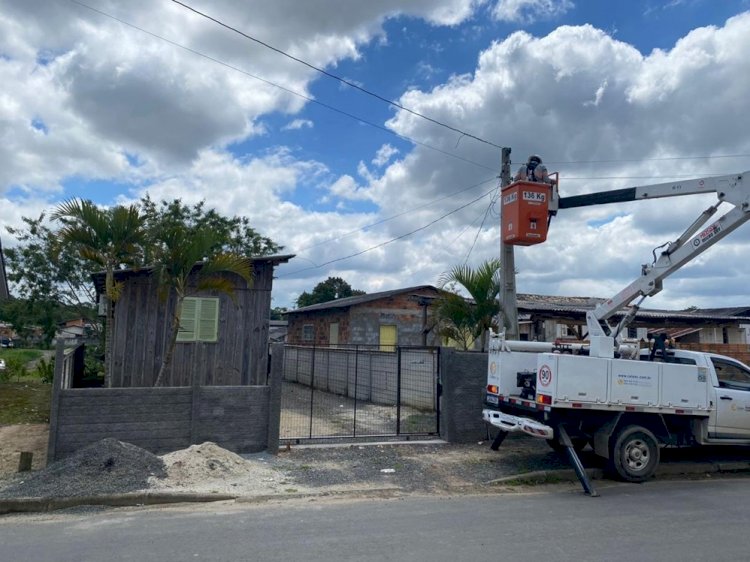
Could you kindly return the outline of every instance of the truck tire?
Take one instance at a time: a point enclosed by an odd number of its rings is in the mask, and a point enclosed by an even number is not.
[[[635,483],[644,482],[652,476],[659,464],[660,452],[658,441],[652,432],[645,428],[637,425],[624,426],[617,434],[610,456],[610,468],[622,480]]]

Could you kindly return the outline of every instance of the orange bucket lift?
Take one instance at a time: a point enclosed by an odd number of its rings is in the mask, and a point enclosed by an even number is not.
[[[501,241],[506,244],[528,246],[544,242],[547,237],[550,213],[550,205],[556,185],[538,182],[516,181],[503,188],[502,193],[501,222],[502,228]]]

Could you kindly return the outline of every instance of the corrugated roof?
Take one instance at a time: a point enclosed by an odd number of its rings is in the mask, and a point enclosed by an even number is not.
[[[293,254],[288,254],[284,255],[254,256],[246,258],[254,262],[270,262],[275,266],[282,263],[286,263],[296,255]],[[151,273],[153,269],[152,267],[144,267],[136,269],[132,268],[123,269],[115,271],[115,279],[120,280],[136,275],[147,275]],[[105,282],[105,271],[95,272],[91,277],[96,287],[97,294],[103,293]],[[193,269],[202,267],[203,262],[197,262]]]
[[[584,314],[608,299],[591,297],[568,297],[526,294],[518,294],[517,298],[519,312],[543,312]],[[722,309],[711,309],[669,310],[641,308],[635,318],[652,319],[661,319],[694,321],[699,320],[717,322],[727,322],[750,321],[750,316],[745,316],[750,307],[737,307]]]
[[[417,286],[404,288],[343,298],[299,308],[285,313],[286,315],[311,312],[324,310],[345,308],[403,294],[427,289],[429,290],[440,291],[432,285],[421,285]]]

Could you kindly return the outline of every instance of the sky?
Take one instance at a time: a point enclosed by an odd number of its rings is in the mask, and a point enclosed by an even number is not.
[[[343,277],[353,288],[371,292],[438,283],[441,274],[462,263],[473,267],[500,255],[498,191],[501,146],[510,147],[514,171],[533,152],[541,155],[549,170],[559,172],[561,196],[572,195],[750,170],[750,57],[750,0],[346,0],[185,0],[185,4],[226,25],[222,25],[172,0],[0,0],[0,239],[6,248],[17,243],[6,231],[70,198],[85,198],[106,206],[135,202],[144,197],[205,204],[226,215],[245,215],[257,230],[297,256],[277,269],[271,306],[294,308],[296,298],[330,276]],[[656,248],[680,235],[715,198],[703,195],[562,210],[552,222],[547,243],[515,250],[518,292],[548,295],[610,297],[636,278]],[[643,304],[651,308],[750,306],[750,226],[734,233],[665,281],[663,291]]]

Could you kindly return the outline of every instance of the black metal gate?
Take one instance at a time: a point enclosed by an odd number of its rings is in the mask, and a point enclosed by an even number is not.
[[[282,443],[332,439],[361,439],[383,437],[400,437],[407,439],[417,436],[439,436],[439,347],[396,347],[384,348],[369,346],[312,347],[285,345],[281,410],[280,438]]]

